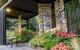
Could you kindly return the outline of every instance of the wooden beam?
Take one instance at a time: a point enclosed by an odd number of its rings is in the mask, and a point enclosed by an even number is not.
[[[27,10],[16,7],[9,6],[12,7],[10,8],[20,11],[27,13],[35,14],[39,14],[36,12],[34,12]]]
[[[40,3],[51,3],[51,4],[56,0],[34,0],[35,2]]]

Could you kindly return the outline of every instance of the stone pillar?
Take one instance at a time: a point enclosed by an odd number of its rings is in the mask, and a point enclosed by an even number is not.
[[[56,22],[56,26],[59,31],[66,32],[67,30],[67,23],[64,10],[64,0],[56,0],[54,4],[55,6],[55,10]]]
[[[47,31],[51,29],[51,24],[52,26],[51,21],[51,4],[38,4],[38,12],[39,16],[38,21],[39,19],[39,31],[40,33],[43,32]]]

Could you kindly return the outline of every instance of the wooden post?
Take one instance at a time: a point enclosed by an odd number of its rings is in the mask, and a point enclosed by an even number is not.
[[[18,16],[18,31],[17,35],[21,35],[22,33],[22,26],[21,28],[22,24],[22,20],[21,17],[23,16],[20,16],[22,15]]]
[[[27,19],[27,29],[29,29],[29,19]]]

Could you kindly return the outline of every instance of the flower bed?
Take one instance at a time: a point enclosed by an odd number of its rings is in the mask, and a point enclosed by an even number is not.
[[[61,42],[57,44],[50,49],[52,50],[70,50],[70,47],[65,45],[65,44]]]
[[[39,35],[37,35],[32,39],[31,40],[29,43],[30,46],[35,47],[41,47],[45,49],[46,50],[74,50],[73,46],[72,45],[72,40],[71,42],[72,39],[77,37],[78,36],[74,33],[70,32],[71,33],[65,32],[57,32],[55,33],[49,32],[45,33],[43,33]]]

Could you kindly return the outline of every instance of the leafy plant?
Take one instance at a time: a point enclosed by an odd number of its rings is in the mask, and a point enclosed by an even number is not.
[[[33,38],[33,35],[31,30],[29,29],[23,29],[22,33],[23,31],[22,35],[22,39],[24,42],[28,42],[29,40]]]
[[[42,47],[45,41],[46,40],[42,37],[40,36],[36,36],[30,40],[29,45],[30,46],[34,46],[32,47],[39,46],[40,47],[41,45]]]
[[[57,43],[59,42],[57,40],[56,42],[53,38],[52,40],[50,39],[49,41],[49,39],[45,41],[44,45],[43,45],[46,50],[48,50]]]
[[[68,46],[72,47],[72,46],[71,43],[72,45],[71,41],[67,40],[64,40],[63,43]]]
[[[78,35],[77,39],[78,41],[80,47],[80,35]]]
[[[49,49],[61,40],[61,38],[60,37],[53,35],[49,34],[51,35],[47,38],[45,38],[45,43],[43,45],[46,50],[51,50]]]
[[[41,37],[44,37],[46,39],[52,39],[53,37],[51,33],[49,32],[47,33],[43,33],[42,32]]]
[[[35,32],[36,31],[38,31],[38,25],[36,17],[34,17],[30,19],[29,22],[29,29],[30,29]]]
[[[41,47],[41,46],[45,48],[46,50],[50,50],[52,47],[53,46],[54,46],[59,43],[61,42],[65,44],[63,45],[65,46],[69,49],[71,49],[67,47],[72,47],[71,43],[71,39],[77,36],[76,35],[76,34],[70,32],[69,34],[66,32],[57,32],[54,34],[50,33],[52,32],[46,32],[48,33],[43,33],[35,36],[29,43],[30,45],[35,47],[36,46]],[[62,47],[64,48],[66,47]]]
[[[17,37],[15,35],[15,32],[11,30],[6,30],[6,34],[7,38],[13,37]]]

